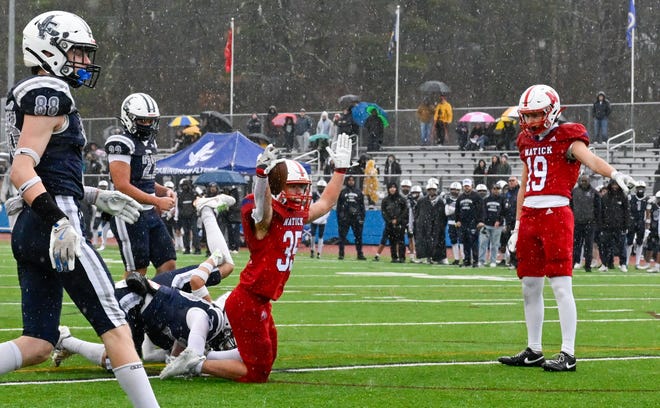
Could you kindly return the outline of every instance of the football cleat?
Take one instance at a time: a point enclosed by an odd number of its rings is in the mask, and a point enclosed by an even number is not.
[[[53,351],[51,358],[55,367],[59,367],[62,362],[74,354],[68,350],[64,348],[62,344],[63,340],[71,337],[70,329],[66,326],[60,326],[58,327],[60,334],[58,341]]]
[[[620,265],[620,268],[621,272],[627,273],[628,271],[627,265],[623,264],[624,265]]]
[[[576,371],[576,358],[562,351],[552,360],[548,360],[543,363],[542,366],[545,371]]]
[[[187,348],[180,354],[166,365],[159,375],[159,379],[163,380],[180,375],[191,376],[195,374],[194,369],[199,363],[204,361],[207,357],[197,355],[191,348]]]
[[[607,266],[603,264],[604,265],[602,265],[597,269],[601,272],[606,272],[608,271],[608,267]]]
[[[543,354],[535,352],[528,347],[526,349],[515,355],[511,356],[505,356],[498,358],[498,361],[503,364],[512,366],[533,367],[537,367],[542,366],[545,361]]]
[[[223,211],[230,207],[234,205],[236,201],[233,197],[224,194],[220,194],[213,197],[199,197],[194,201],[194,205],[196,209],[200,215],[203,208],[208,207],[212,209],[216,213]]]
[[[217,249],[211,254],[210,258],[212,258],[215,266],[218,266],[224,263],[224,257],[221,250],[219,249]]]

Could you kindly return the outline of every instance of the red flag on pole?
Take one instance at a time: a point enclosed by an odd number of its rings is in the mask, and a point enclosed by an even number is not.
[[[232,49],[233,33],[231,29],[228,31],[228,35],[226,45],[224,50],[225,64],[225,70],[227,73],[231,72],[232,64]]]

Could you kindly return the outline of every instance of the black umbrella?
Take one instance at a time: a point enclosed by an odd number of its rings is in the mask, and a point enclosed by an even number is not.
[[[356,95],[352,94],[347,94],[338,98],[338,102],[342,107],[352,105],[350,104],[356,103],[360,101],[360,97]]]
[[[229,133],[233,131],[233,127],[230,120],[222,114],[216,111],[205,111],[200,114],[200,118],[203,122],[202,131],[205,133],[209,132],[216,133]]]
[[[267,144],[265,145],[272,143],[271,138],[261,133],[251,133],[247,135],[249,139],[258,144]]]
[[[427,81],[423,83],[419,86],[419,91],[426,93],[432,93],[447,94],[451,92],[450,87],[443,82],[439,81],[431,80],[432,81]]]

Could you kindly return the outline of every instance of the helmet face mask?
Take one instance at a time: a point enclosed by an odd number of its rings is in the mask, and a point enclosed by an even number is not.
[[[520,126],[523,132],[533,136],[541,135],[552,127],[557,120],[563,109],[561,109],[559,96],[554,89],[546,85],[532,85],[521,96],[518,107]]]
[[[125,98],[121,106],[120,120],[128,132],[142,140],[148,140],[157,135],[159,128],[159,122],[160,114],[158,106],[154,99],[150,96],[144,93],[134,93]]]
[[[49,73],[66,81],[71,86],[75,88],[82,86],[94,88],[98,79],[101,70],[100,66],[94,64],[97,47],[90,28],[84,20],[75,14],[61,11],[49,11],[34,18],[27,24],[23,31],[23,52],[24,64],[29,67],[39,67]]]

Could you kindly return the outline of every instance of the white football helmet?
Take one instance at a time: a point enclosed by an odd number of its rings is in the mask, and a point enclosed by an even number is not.
[[[412,187],[412,183],[411,180],[407,179],[405,179],[401,181],[400,186],[403,187],[405,186]]]
[[[144,93],[134,93],[125,98],[121,106],[120,120],[128,132],[143,140],[147,140],[151,137],[156,135],[158,131],[160,114],[158,106],[154,99],[150,96]],[[140,124],[136,122],[146,120],[150,124]]]
[[[478,192],[488,192],[487,186],[483,184],[478,184],[475,189]]]
[[[519,103],[518,110],[521,130],[533,136],[539,135],[547,131],[557,120],[563,110],[560,105],[560,99],[558,94],[552,87],[545,85],[532,85],[521,95]],[[529,122],[526,115],[542,113],[543,117],[537,121]]]
[[[450,186],[450,190],[455,190],[460,191],[462,188],[461,183],[457,182],[452,182]]]
[[[416,193],[422,194],[422,189],[420,185],[415,185],[411,187],[411,191],[410,192],[411,194]]]
[[[327,182],[325,180],[321,179],[316,183],[317,187],[323,187],[323,188],[327,186]]]
[[[164,183],[164,187],[174,190],[175,187],[173,182],[171,181],[167,181]]]
[[[100,189],[102,189],[107,190],[109,186],[108,181],[104,180],[100,180],[97,187]]]
[[[50,11],[41,14],[30,21],[23,30],[23,41],[22,45],[24,64],[28,67],[40,67],[49,73],[66,81],[74,88],[84,85],[92,89],[96,85],[101,68],[94,63],[97,45],[93,37],[91,29],[83,19],[72,13],[61,11]],[[68,53],[70,49],[75,49],[70,59]],[[83,61],[85,56],[89,59],[88,64]]]
[[[306,170],[300,163],[294,160],[286,159],[275,166],[268,174],[269,183],[271,191],[274,195],[274,199],[283,204],[290,209],[298,211],[304,211],[308,210],[312,200],[311,193],[311,180]],[[303,185],[302,191],[287,192],[287,187],[292,185]]]

